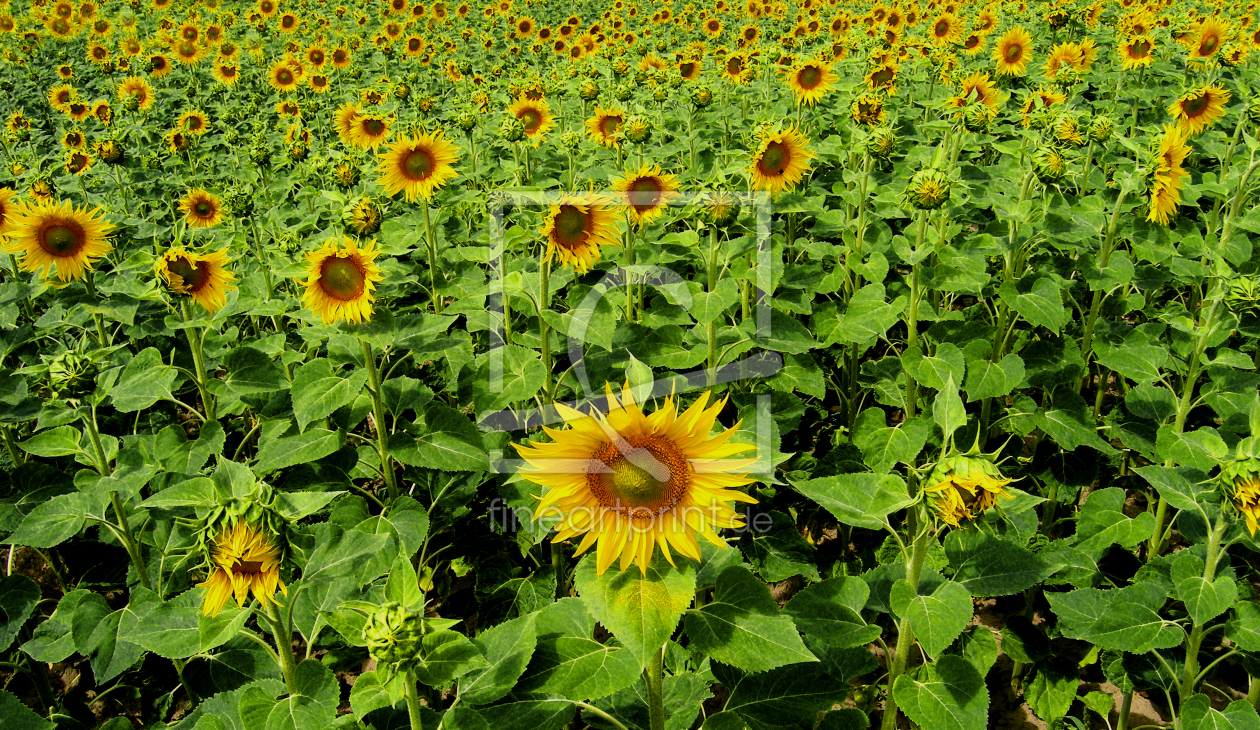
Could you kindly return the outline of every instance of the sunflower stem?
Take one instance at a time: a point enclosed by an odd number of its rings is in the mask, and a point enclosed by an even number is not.
[[[296,663],[292,643],[292,632],[287,623],[280,615],[275,602],[267,602],[265,618],[270,625],[276,645],[281,671],[290,696],[299,694],[294,675]],[[414,692],[414,682],[412,686]]]
[[[896,730],[898,710],[893,691],[895,680],[906,671],[910,652],[915,642],[913,631],[908,620],[902,620],[899,626],[898,639],[887,680],[884,713],[881,725],[881,730]],[[928,551],[929,531],[926,525],[920,527],[920,507],[915,506],[907,512],[907,522],[910,533],[915,535],[912,545],[910,559],[906,569],[906,580],[916,592]]]
[[[7,451],[11,459],[14,466],[18,466],[25,462],[13,439],[9,428],[0,426],[0,436],[3,440]]]
[[[1114,247],[1119,217],[1128,191],[1122,189],[1119,193],[1099,256],[1097,264],[1100,269],[1106,270]],[[1081,344],[1081,351],[1084,357],[1089,358],[1092,351],[1092,343],[1095,326],[1104,298],[1102,289],[1094,292],[1089,313],[1085,323],[1085,328]],[[1078,392],[1083,384],[1083,380],[1078,386]]]
[[[407,706],[410,725],[411,730],[424,730],[422,721],[421,708],[417,686],[417,680],[413,672],[406,673],[404,694]]]
[[[193,327],[185,327],[185,331],[190,344],[190,348],[194,362],[198,389],[206,416],[206,421],[217,421],[215,397],[208,391],[208,378],[205,363],[202,334]],[[184,321],[188,325],[191,321],[187,299],[180,302],[181,313]]]
[[[437,243],[427,201],[421,204],[426,229],[431,285],[431,291],[435,312],[441,314],[443,309],[441,297],[438,291],[437,272]]]
[[[650,721],[650,730],[665,730],[665,715],[663,703],[663,680],[665,644],[651,656],[643,674],[647,689]]]
[[[918,312],[921,295],[920,288],[920,265],[917,261],[912,267],[910,287],[910,298],[907,322],[907,331],[906,346],[907,350],[918,347]],[[918,384],[913,376],[907,371],[907,388],[906,411],[907,418],[913,417],[916,413]],[[926,236],[928,211],[921,211],[919,215],[919,221],[916,239],[915,252],[922,248]]]
[[[377,435],[378,451],[380,458],[383,477],[391,502],[398,498],[398,489],[388,445],[389,430],[387,425],[385,408],[382,397],[380,377],[371,345],[366,341],[361,341],[365,366],[368,372],[370,393],[372,397],[374,417]]]
[[[544,403],[550,404],[553,399],[552,389],[553,377],[553,368],[551,348],[551,336],[549,324],[543,315],[550,307],[551,296],[549,287],[552,266],[551,257],[545,257],[541,264],[540,275],[540,295],[538,312],[541,355],[545,378],[543,395]]]
[[[265,258],[262,237],[262,232],[257,220],[256,216],[250,216],[251,226],[254,232],[255,252],[261,267],[263,274],[267,297],[267,301],[272,298],[274,290],[270,270]]]
[[[712,388],[716,385],[718,361],[717,348],[717,318],[713,317],[706,326],[707,352],[707,359],[708,371],[706,375],[708,387]],[[716,291],[718,273],[717,266],[717,255],[718,251],[717,238],[717,229],[716,225],[710,225],[710,247],[708,261],[708,284],[707,291],[711,294]]]

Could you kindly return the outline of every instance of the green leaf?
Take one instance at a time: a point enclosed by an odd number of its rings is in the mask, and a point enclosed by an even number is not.
[[[184,659],[201,651],[201,605],[205,589],[194,588],[153,608],[141,619],[126,639],[167,659]]]
[[[77,534],[83,527],[88,507],[89,499],[85,493],[77,492],[57,496],[36,506],[23,520],[21,524],[5,542],[14,545],[23,545],[39,548],[50,548],[60,544]]]
[[[1150,537],[1155,530],[1154,517],[1148,512],[1142,512],[1135,518],[1130,519],[1123,512],[1126,493],[1122,488],[1112,487],[1092,492],[1080,509],[1074,545],[1079,550],[1099,556],[1114,543],[1130,549]]]
[[[121,413],[133,413],[150,407],[159,401],[173,399],[171,388],[179,374],[173,366],[166,365],[160,352],[156,348],[150,347],[138,353],[123,369],[118,381],[109,391],[113,405]]]
[[[1177,407],[1176,396],[1166,388],[1143,383],[1129,390],[1124,399],[1125,406],[1135,416],[1161,424],[1175,415]]]
[[[483,447],[480,432],[468,417],[449,407],[435,404],[426,408],[424,424],[405,425],[406,433],[396,433],[390,437],[389,446],[392,455],[401,462],[409,465],[448,471],[473,471],[486,470],[490,460]]]
[[[575,712],[575,707],[571,702],[554,695],[509,695],[497,704],[478,707],[478,711],[491,727],[497,730],[557,730],[570,722]]]
[[[951,655],[960,656],[970,662],[982,676],[986,675],[996,662],[999,654],[997,641],[992,631],[985,625],[976,625],[965,630],[953,644],[946,650],[944,655]]]
[[[1046,658],[1050,652],[1049,641],[1042,629],[1033,625],[1030,620],[1021,615],[1008,617],[1001,632],[1002,640],[1002,651],[1014,661],[1031,664]]]
[[[1169,365],[1169,354],[1167,348],[1156,345],[1123,345],[1115,348],[1098,345],[1095,349],[1100,364],[1138,383],[1147,384],[1155,383],[1161,376],[1161,371]]]
[[[1238,700],[1230,703],[1223,712],[1213,708],[1209,696],[1202,694],[1196,694],[1182,703],[1180,717],[1183,730],[1260,730],[1260,717],[1251,703],[1244,700]]]
[[[129,638],[142,617],[162,602],[155,594],[143,589],[132,590],[128,606],[111,613],[93,627],[84,647],[90,655],[93,674],[95,681],[103,683],[122,673],[136,663],[144,653],[144,649]]]
[[[331,671],[318,660],[308,659],[298,664],[294,672],[294,682],[298,692],[282,699],[271,709],[266,719],[265,730],[311,730],[328,727],[335,717],[339,698],[338,683]]]
[[[0,653],[7,650],[33,611],[42,593],[35,582],[21,574],[14,574],[0,578]]]
[[[890,596],[890,606],[896,615],[909,621],[915,637],[930,657],[938,656],[955,641],[972,618],[973,607],[970,595],[965,587],[953,581],[945,581],[930,587],[924,586],[928,593],[918,594],[908,581],[900,580],[893,584]]]
[[[902,509],[915,501],[909,495],[905,482],[900,477],[891,474],[853,473],[808,480],[790,481],[794,489],[827,509],[842,523],[867,529],[882,530],[887,525],[886,516]]]
[[[1061,290],[1050,278],[1038,277],[1027,291],[1021,292],[1026,277],[1018,285],[1014,282],[1008,281],[1002,285],[998,292],[1000,298],[1030,324],[1047,328],[1054,333],[1058,333],[1067,322],[1068,314],[1063,304]]]
[[[565,599],[555,603],[539,617],[537,643],[534,654],[515,691],[523,693],[559,695],[568,699],[582,701],[600,698],[633,684],[640,674],[640,666],[632,653],[624,649],[606,647],[592,638],[593,622],[578,599]]]
[[[338,409],[351,403],[365,391],[368,374],[365,368],[356,368],[347,374],[342,371],[335,371],[327,358],[318,358],[301,366],[295,371],[292,387],[293,414],[300,431],[304,431],[309,423],[326,418]]]
[[[907,369],[926,387],[937,390],[944,390],[948,381],[952,380],[955,384],[954,391],[957,392],[956,384],[963,382],[966,368],[965,356],[953,343],[942,343],[937,347],[935,356],[924,356],[918,348],[908,349],[901,359]]]
[[[307,464],[323,458],[337,451],[345,442],[345,437],[341,432],[324,429],[313,429],[300,433],[285,435],[291,430],[291,425],[276,433],[265,433],[259,440],[258,458],[252,469],[259,475],[300,464]]]
[[[931,666],[930,676],[921,677],[925,681],[918,681],[907,674],[900,675],[893,685],[893,695],[902,712],[917,726],[937,730],[983,730],[987,728],[989,693],[982,676],[971,663],[961,657],[945,656]]]
[[[30,640],[21,645],[21,649],[37,661],[45,663],[56,663],[64,660],[76,651],[74,636],[74,616],[80,604],[86,600],[90,601],[101,596],[83,589],[75,589],[65,594],[59,601],[52,615],[36,627]]]
[[[1039,409],[1036,415],[1036,423],[1067,452],[1082,446],[1087,446],[1105,454],[1111,454],[1116,451],[1098,435],[1097,428],[1084,404],[1083,398],[1070,392],[1060,390],[1064,395],[1056,394],[1055,407],[1050,409]]]
[[[772,511],[767,514],[754,515],[753,519],[756,523],[740,537],[739,546],[756,572],[769,582],[783,581],[800,574],[809,581],[820,581],[821,577],[815,564],[816,548],[803,537],[791,516],[779,511]],[[765,526],[760,519],[764,516],[769,517],[769,527]]]
[[[1170,505],[1176,509],[1198,511],[1202,503],[1211,501],[1217,493],[1215,488],[1207,482],[1206,475],[1196,469],[1185,467],[1175,468],[1153,465],[1133,469],[1156,489],[1161,497]]]
[[[380,674],[373,670],[360,674],[351,688],[349,699],[354,715],[362,721],[367,714],[375,710],[392,706],[403,697],[407,675],[403,673],[395,673],[388,683],[382,684]]]
[[[1066,716],[1076,696],[1080,681],[1078,668],[1074,662],[1053,657],[1036,665],[1025,687],[1025,698],[1033,712],[1042,720],[1050,724]]]
[[[1059,567],[1050,565],[1038,555],[1016,543],[999,538],[988,533],[953,530],[946,536],[944,548],[950,563],[956,570],[953,580],[963,586],[972,596],[983,597],[1013,595],[1039,583],[1054,573]]]
[[[1204,561],[1188,551],[1177,554],[1172,563],[1171,576],[1177,597],[1185,603],[1186,609],[1195,625],[1204,625],[1229,609],[1238,598],[1238,590],[1235,581],[1227,575],[1218,575],[1210,582],[1203,577]]]
[[[695,563],[688,559],[677,560],[679,568],[669,564],[659,550],[654,555],[645,574],[633,569],[624,571],[608,570],[601,576],[597,575],[595,554],[589,554],[579,563],[573,580],[590,614],[617,637],[621,644],[629,650],[643,667],[670,637],[695,596],[696,584]]]
[[[82,435],[78,429],[68,425],[64,425],[40,432],[31,438],[19,444],[21,449],[34,456],[49,458],[78,455],[86,453],[80,446]]]
[[[469,672],[462,677],[459,684],[459,695],[465,702],[475,705],[489,704],[507,695],[524,672],[536,648],[536,614],[529,614],[503,623],[481,632],[472,640],[487,661],[487,666]]]
[[[892,302],[888,302],[884,286],[879,283],[872,283],[861,288],[852,296],[840,322],[828,336],[825,344],[830,345],[839,342],[850,344],[863,344],[877,337],[882,337],[898,319],[908,302],[907,297],[900,297]]]
[[[283,374],[268,355],[253,347],[241,346],[228,353],[223,360],[223,366],[229,372],[223,383],[232,393],[239,395],[270,394],[289,386]]]
[[[422,640],[421,655],[413,670],[418,680],[425,685],[440,688],[447,687],[458,678],[471,671],[486,668],[488,664],[477,647],[466,637],[452,630],[440,630],[426,634]]]
[[[318,492],[282,492],[276,495],[276,509],[286,520],[297,521],[320,510],[335,498],[346,493],[342,491],[320,491]]]
[[[452,706],[442,716],[442,727],[452,730],[491,730],[490,725],[481,714],[474,709],[466,705]]]
[[[1025,372],[1023,360],[1017,354],[1008,354],[998,363],[993,363],[987,360],[975,360],[968,363],[965,385],[968,400],[977,401],[985,398],[1000,397],[1010,394],[1024,380]]]
[[[909,463],[914,460],[927,442],[932,430],[930,422],[923,418],[913,418],[894,427],[886,427],[878,428],[863,437],[858,438],[857,445],[862,452],[865,463],[877,474],[887,474],[897,463]],[[883,414],[882,409],[874,409],[877,413],[882,424]]]
[[[770,671],[744,675],[732,688],[723,714],[736,713],[751,730],[774,730],[782,728],[812,727],[818,714],[845,700],[851,687],[827,676],[818,663],[786,665]],[[723,723],[722,728],[733,727]]]
[[[686,632],[694,647],[706,653],[715,660],[749,671],[763,671],[794,663],[818,661],[804,646],[790,616],[780,611],[767,586],[741,566],[732,566],[723,571],[718,578],[713,600],[701,608],[688,611],[685,622]]]
[[[966,425],[967,417],[965,407],[958,393],[952,373],[946,379],[944,384],[940,389],[935,400],[933,410],[933,418],[940,427],[946,440],[950,439],[956,431]]]
[[[1254,652],[1260,652],[1260,605],[1252,601],[1241,601],[1234,605],[1232,614],[1225,627],[1225,636],[1235,643],[1245,651]]]
[[[700,292],[693,294],[693,305],[687,310],[696,320],[700,324],[706,325],[720,317],[725,311],[739,300],[739,293],[736,281],[730,277],[721,279],[713,292]]]
[[[880,626],[867,623],[860,615],[869,595],[869,585],[859,578],[851,577],[837,577],[808,586],[795,595],[783,608],[783,612],[790,616],[799,630],[808,636],[838,648],[863,646],[872,642],[881,635]]]
[[[1103,649],[1120,650],[1137,654],[1145,653],[1157,648],[1168,648],[1179,645],[1184,640],[1184,632],[1175,624],[1164,620],[1158,613],[1166,601],[1166,594],[1163,588],[1152,582],[1139,582],[1121,589],[1105,590],[1084,588],[1065,593],[1047,593],[1047,598],[1059,621],[1059,628],[1064,636],[1091,642]]]
[[[407,557],[414,556],[421,548],[429,527],[429,515],[423,506],[409,495],[400,495],[386,513],[371,517],[356,525],[354,529],[372,534],[389,534],[395,536],[399,543],[401,554]]]
[[[192,507],[215,504],[215,489],[213,481],[206,477],[194,477],[176,485],[163,489],[142,502],[140,506],[147,509],[170,509],[182,507]]]
[[[702,703],[711,696],[708,681],[695,673],[665,674],[662,684],[662,697],[666,720],[665,730],[688,730],[693,724],[701,710]],[[640,678],[634,685],[592,703],[596,707],[602,710],[617,720],[628,730],[650,730],[648,695],[644,681]],[[621,730],[600,716],[586,711],[581,718],[591,727],[603,730]]]
[[[7,730],[53,730],[57,727],[56,723],[46,720],[25,705],[15,696],[6,690],[0,690],[0,725]]]

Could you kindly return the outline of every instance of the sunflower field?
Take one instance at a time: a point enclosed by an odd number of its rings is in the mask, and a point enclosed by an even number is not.
[[[1260,730],[1260,74],[1256,0],[905,0],[481,0],[0,0],[0,641],[0,729],[342,730],[981,730],[985,728]]]

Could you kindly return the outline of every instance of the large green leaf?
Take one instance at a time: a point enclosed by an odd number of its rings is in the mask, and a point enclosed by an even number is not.
[[[582,701],[600,698],[632,684],[640,675],[640,666],[632,653],[625,649],[606,647],[593,639],[594,621],[580,599],[563,599],[553,603],[539,615],[536,626],[537,644],[533,655],[514,692],[538,695],[558,695],[568,699]]]
[[[983,677],[971,663],[961,657],[946,655],[930,667],[930,671],[916,679],[907,674],[900,675],[894,683],[893,694],[902,712],[917,726],[937,730],[983,730],[988,727],[989,694]]]
[[[14,695],[6,690],[0,690],[0,725],[6,730],[54,730],[58,725],[38,715],[24,704]]]
[[[666,720],[665,730],[689,730],[701,711],[702,703],[712,695],[709,684],[703,677],[693,673],[668,674],[663,678],[662,697]],[[622,724],[626,730],[650,730],[648,693],[641,677],[634,685],[592,703],[596,707],[610,715]],[[584,712],[582,718],[589,726],[603,730],[622,730],[617,726],[592,712]]]
[[[462,677],[459,684],[459,696],[467,703],[477,705],[492,703],[507,695],[523,673],[534,653],[537,642],[536,637],[536,614],[529,614],[503,623],[481,632],[472,640],[487,661],[487,666],[469,672]]]
[[[1238,598],[1238,590],[1234,579],[1227,575],[1216,575],[1213,580],[1209,581],[1203,577],[1204,560],[1185,550],[1174,558],[1171,570],[1171,577],[1177,597],[1183,601],[1187,611],[1195,625],[1204,625],[1229,609]]]
[[[767,586],[742,566],[732,566],[724,570],[718,577],[713,600],[700,608],[688,611],[685,622],[686,632],[693,646],[718,661],[749,671],[764,671],[788,664],[817,661],[804,645],[790,616],[780,611]]]
[[[485,470],[489,462],[477,427],[467,417],[455,410],[443,405],[431,405],[426,409],[423,423],[403,424],[404,432],[392,434],[389,441],[390,452],[396,459],[405,464],[448,471],[472,471]]]
[[[76,535],[83,528],[90,499],[87,494],[77,492],[57,496],[36,506],[23,520],[20,526],[6,541],[11,544],[42,548],[54,547]]]
[[[911,504],[914,500],[909,494],[905,483],[900,477],[891,474],[853,473],[808,480],[791,481],[792,487],[830,511],[842,523],[867,529],[882,530],[887,523],[886,516]]]
[[[1154,582],[1139,582],[1124,588],[1108,590],[1084,588],[1065,593],[1050,593],[1046,594],[1052,608],[1058,617],[1060,630],[1064,636],[1090,642],[1104,649],[1120,650],[1137,654],[1145,653],[1157,648],[1168,648],[1179,645],[1184,640],[1184,632],[1176,624],[1162,618],[1158,613],[1166,601],[1166,591]]]
[[[368,374],[367,369],[357,368],[348,373],[334,370],[330,361],[325,358],[318,358],[301,366],[295,371],[292,389],[293,414],[300,431],[304,431],[309,423],[326,418],[339,408],[351,403],[364,392]]]
[[[13,574],[0,578],[0,653],[7,650],[33,611],[41,595],[39,587],[35,582],[23,575]]]
[[[866,622],[860,614],[869,596],[869,586],[858,577],[838,577],[808,586],[793,597],[782,611],[791,616],[799,630],[808,636],[838,648],[863,646],[872,642],[882,634],[880,627]]]
[[[920,583],[918,592],[905,580],[900,580],[893,584],[890,595],[890,605],[894,614],[909,621],[915,637],[930,657],[938,656],[955,641],[969,622],[973,614],[973,607],[970,595],[966,588],[960,584],[952,581],[937,583]]]
[[[956,570],[953,580],[962,585],[972,596],[983,597],[1012,595],[1023,591],[1053,574],[1060,567],[1048,564],[1043,558],[1020,545],[985,532],[953,530],[946,536],[944,548],[950,563]]]
[[[580,562],[575,573],[574,582],[589,612],[633,654],[642,667],[669,639],[694,597],[696,588],[696,573],[693,561],[683,558],[677,560],[678,567],[669,564],[658,550],[645,573],[633,569],[624,571],[608,570],[597,576],[595,554],[589,554]]]
[[[423,637],[420,655],[413,669],[418,680],[428,686],[440,688],[447,687],[458,678],[471,671],[487,668],[488,664],[478,648],[466,637],[452,630],[431,631]]]
[[[287,424],[281,429],[266,429],[259,441],[258,459],[253,468],[256,473],[261,474],[301,464],[307,464],[326,457],[340,449],[345,442],[345,435],[339,431],[324,429],[311,429],[301,433],[289,433],[292,425]]]
[[[820,663],[784,665],[769,671],[748,674],[739,679],[730,689],[730,695],[724,708],[727,713],[735,713],[752,730],[811,727],[818,714],[845,700],[851,687],[824,674]]]

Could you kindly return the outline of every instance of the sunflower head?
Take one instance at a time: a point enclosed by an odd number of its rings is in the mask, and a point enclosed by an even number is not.
[[[408,202],[413,202],[418,197],[426,201],[431,199],[435,191],[457,176],[453,165],[458,159],[458,148],[446,140],[440,130],[435,132],[422,134],[399,140],[385,153],[381,155],[378,171],[381,175],[380,182],[390,197],[402,191]]]
[[[983,516],[986,510],[996,505],[999,497],[1008,499],[1014,497],[1004,488],[1014,480],[1004,477],[994,461],[976,451],[947,457],[938,462],[925,483],[929,485],[924,490],[932,509],[943,522],[955,527]]]
[[[360,236],[371,236],[379,230],[382,219],[382,214],[379,206],[371,198],[361,197],[354,200],[346,211],[344,218],[346,224],[350,227]]]
[[[572,266],[579,274],[585,273],[601,259],[601,246],[620,245],[615,222],[615,215],[608,199],[596,194],[565,195],[550,208],[542,226],[541,232],[547,244],[544,256],[547,261],[556,256],[562,265]]]
[[[908,202],[914,207],[920,210],[935,210],[940,208],[949,200],[952,187],[952,181],[944,172],[938,169],[929,167],[920,170],[913,175],[906,189],[905,195]]]
[[[1189,92],[1177,99],[1168,109],[1169,114],[1177,120],[1180,128],[1191,135],[1198,134],[1223,117],[1225,113],[1225,105],[1231,98],[1230,92],[1222,86],[1209,85]]]
[[[217,312],[226,302],[226,292],[236,289],[232,283],[236,276],[225,267],[229,261],[226,249],[209,254],[197,254],[178,247],[165,253],[155,265],[155,271],[170,290],[174,293],[188,296],[209,312]]]
[[[1245,454],[1240,458],[1224,463],[1216,479],[1218,486],[1237,512],[1244,518],[1250,534],[1254,537],[1260,524],[1260,460],[1249,454]]]
[[[1066,157],[1058,147],[1051,145],[1042,145],[1033,155],[1034,172],[1043,183],[1051,184],[1061,181],[1067,174],[1068,170]]]
[[[1109,140],[1115,128],[1115,123],[1113,119],[1106,115],[1096,115],[1092,120],[1089,127],[1089,137],[1094,141],[1100,143],[1104,143]]]
[[[373,310],[375,285],[384,278],[375,260],[378,254],[374,240],[361,244],[353,238],[345,237],[341,239],[329,239],[317,250],[306,255],[308,267],[306,281],[300,282],[304,287],[303,304],[314,311],[326,325],[343,321],[354,323],[370,321]]]
[[[650,140],[653,133],[653,126],[651,121],[647,116],[640,114],[633,114],[626,119],[624,127],[624,132],[627,140],[636,144],[643,144]]]
[[[866,152],[874,158],[883,162],[889,161],[898,152],[900,145],[900,139],[891,127],[880,127],[873,130],[868,136],[865,142]]]
[[[750,169],[751,182],[753,190],[764,190],[774,195],[793,188],[802,181],[810,169],[809,160],[815,156],[809,146],[809,140],[794,127],[767,131],[761,135],[760,143],[754,149]]]
[[[10,236],[3,246],[7,252],[22,255],[20,266],[23,271],[40,272],[47,278],[54,274],[61,283],[83,278],[97,260],[113,249],[105,237],[113,227],[103,217],[99,209],[79,208],[68,202],[55,202],[50,199],[45,202],[21,206],[15,213],[11,221],[6,221]],[[38,200],[39,196],[33,186],[31,195]]]
[[[368,615],[362,631],[362,639],[366,645],[370,655],[380,665],[405,665],[418,659],[421,654],[424,630],[422,613],[408,610],[398,602],[388,602]]]
[[[702,213],[705,220],[720,229],[728,227],[738,220],[741,211],[740,200],[731,193],[724,191],[718,191],[705,196]]]
[[[223,219],[223,205],[218,197],[204,190],[198,189],[191,189],[180,202],[179,208],[184,214],[186,224],[191,228],[206,228],[219,224]]]
[[[662,172],[659,166],[644,164],[638,171],[628,171],[624,177],[614,181],[611,189],[619,194],[628,216],[633,222],[644,226],[664,214],[665,209],[678,194],[678,185],[674,175]]]

